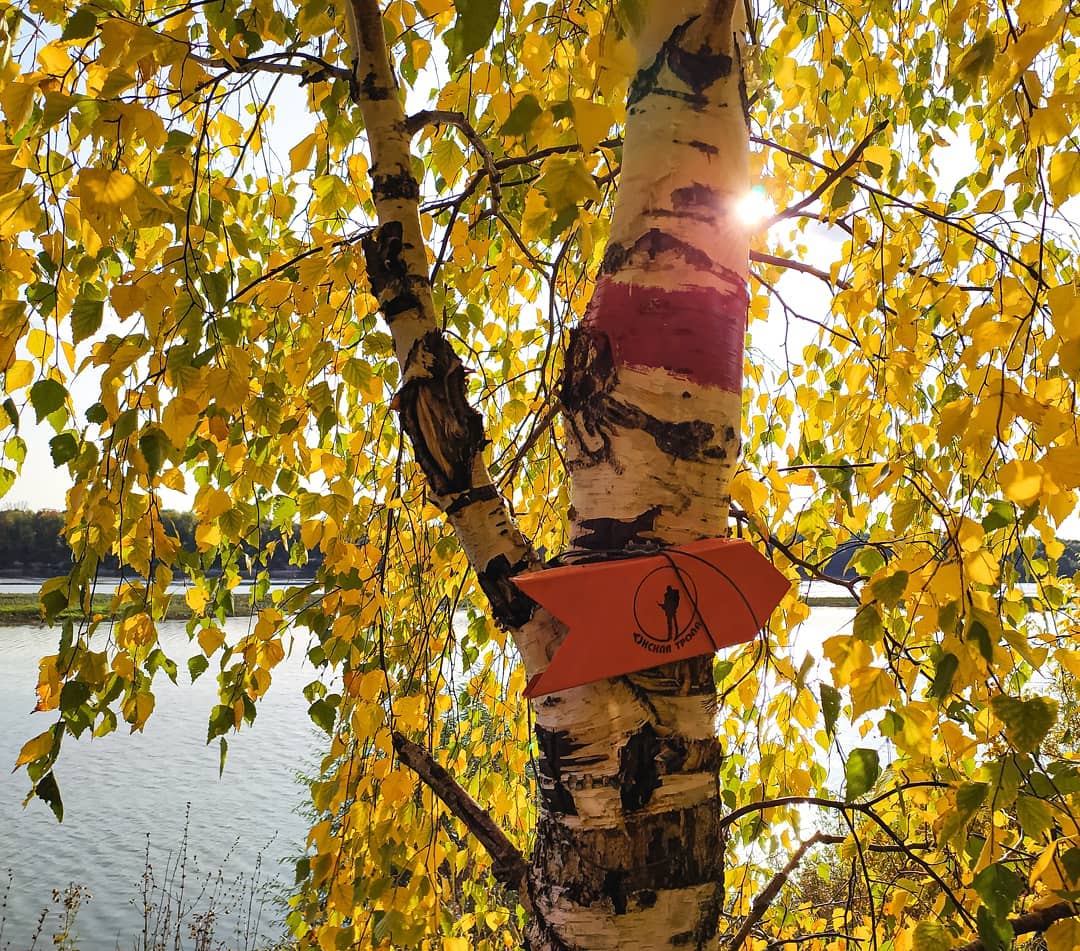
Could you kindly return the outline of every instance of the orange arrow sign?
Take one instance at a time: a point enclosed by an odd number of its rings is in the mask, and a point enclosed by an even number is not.
[[[711,653],[721,648],[753,639],[790,588],[790,582],[747,542],[734,539],[707,539],[647,556],[551,569],[515,576],[514,584],[564,622],[570,630],[546,669],[531,679],[523,694],[534,697],[690,657]]]

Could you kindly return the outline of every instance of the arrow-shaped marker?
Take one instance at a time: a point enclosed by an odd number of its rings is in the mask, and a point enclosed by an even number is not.
[[[748,542],[735,539],[707,539],[646,556],[549,569],[513,577],[514,584],[566,624],[569,632],[546,669],[532,678],[523,694],[534,697],[714,651],[755,638],[790,587],[790,582]]]

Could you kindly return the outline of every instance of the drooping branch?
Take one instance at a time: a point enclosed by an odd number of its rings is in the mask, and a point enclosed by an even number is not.
[[[493,873],[498,881],[518,893],[524,905],[529,907],[529,899],[525,888],[527,864],[521,853],[510,841],[490,816],[450,775],[427,751],[395,730],[391,735],[394,748],[402,762],[416,773],[419,778],[433,791],[454,816],[458,818],[481,844],[493,859]]]

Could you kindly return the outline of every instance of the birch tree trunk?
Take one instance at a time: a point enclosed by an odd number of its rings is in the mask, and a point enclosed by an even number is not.
[[[678,543],[726,534],[728,481],[739,447],[743,347],[747,310],[747,239],[732,210],[748,184],[748,137],[733,1],[676,0],[647,6],[636,38],[639,68],[631,86],[621,178],[610,240],[587,317],[571,338],[562,392],[572,483],[572,546],[598,555],[647,543]],[[703,948],[713,940],[723,896],[715,689],[709,656],[551,695],[535,704],[542,806],[526,888],[532,912],[527,934],[532,951]],[[377,0],[352,0],[349,8],[359,94],[372,151],[372,182],[380,229],[365,245],[370,281],[395,340],[404,383],[398,397],[401,422],[434,495],[462,542],[498,620],[512,630],[530,678],[543,669],[565,632],[509,582],[511,574],[540,567],[530,546],[517,530],[484,465],[481,417],[466,403],[463,367],[435,322],[417,208],[419,188],[411,172],[408,131],[386,54]]]
[[[744,93],[732,3],[651,5],[637,40],[639,70],[630,88],[622,171],[609,243],[586,318],[571,336],[562,395],[572,484],[571,545],[601,553],[651,542],[675,544],[727,534],[728,482],[740,446],[742,361],[747,314],[748,239],[735,214],[735,204],[748,188],[748,137]],[[535,706],[541,750],[543,807],[533,859],[534,949],[704,948],[715,934],[723,893],[715,688],[710,655],[543,698]]]

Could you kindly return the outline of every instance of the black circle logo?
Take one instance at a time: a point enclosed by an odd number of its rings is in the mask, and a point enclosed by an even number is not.
[[[679,640],[690,628],[696,619],[697,589],[688,571],[674,564],[659,566],[645,576],[639,584],[634,597],[634,615],[640,634],[655,644],[671,644]]]

